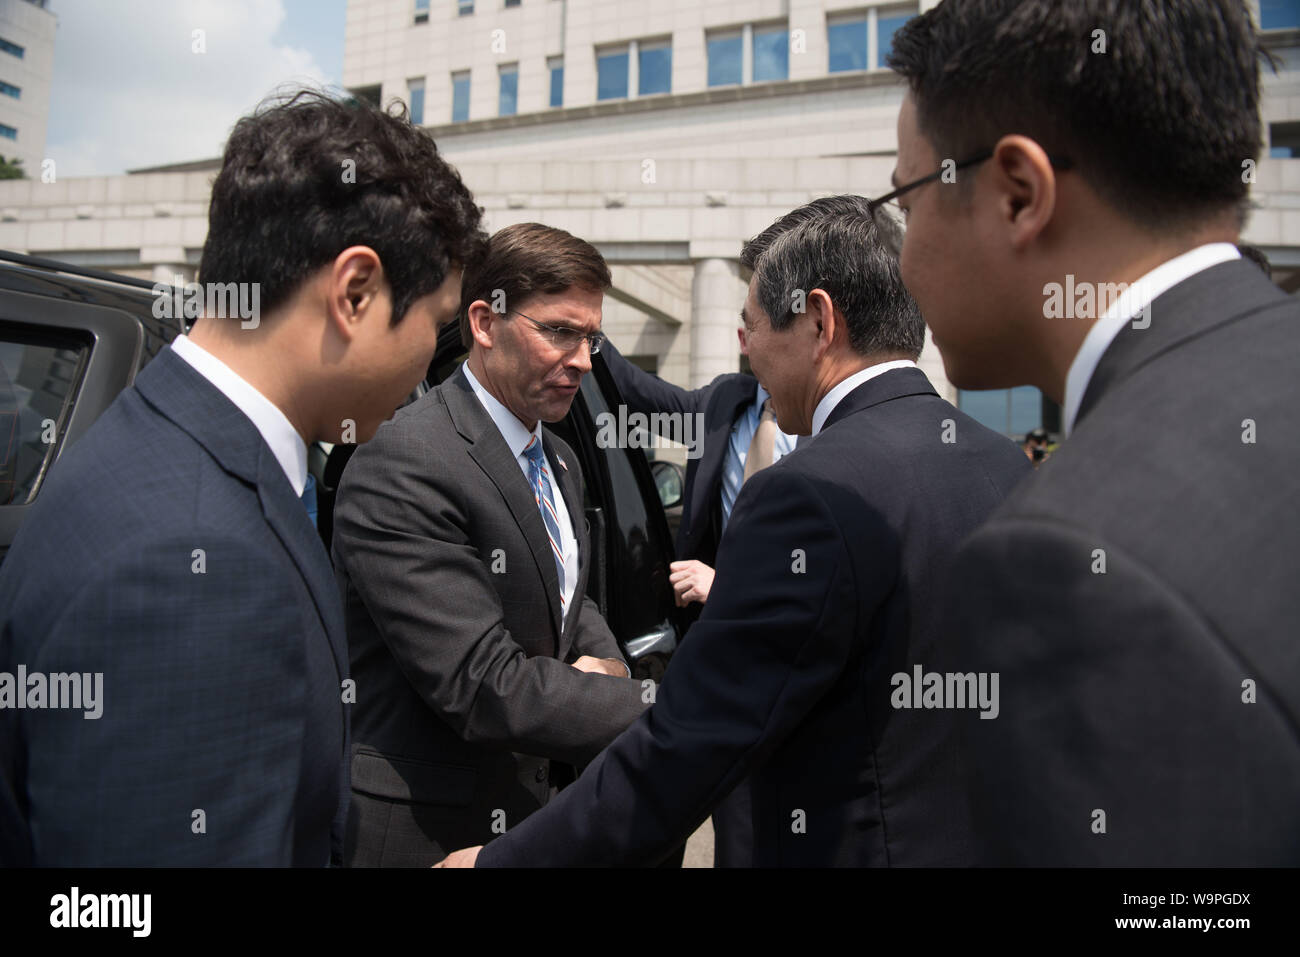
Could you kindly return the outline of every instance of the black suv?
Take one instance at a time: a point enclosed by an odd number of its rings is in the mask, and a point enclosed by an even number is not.
[[[13,253],[0,252],[0,561],[6,553],[26,513],[39,495],[41,483],[64,449],[79,438],[147,362],[184,330],[183,320],[156,318],[154,283]],[[668,565],[673,557],[672,540],[654,475],[641,449],[600,448],[596,441],[598,416],[617,411],[621,398],[602,360],[597,356],[565,421],[550,426],[570,444],[580,458],[586,482],[585,516],[590,524],[593,560],[588,590],[616,635],[637,677],[660,678],[684,626],[668,582]],[[309,452],[309,466],[318,486],[318,527],[328,549],[332,527],[333,494],[353,447],[314,445]],[[455,323],[444,330],[426,379],[412,400],[448,377],[465,358]]]

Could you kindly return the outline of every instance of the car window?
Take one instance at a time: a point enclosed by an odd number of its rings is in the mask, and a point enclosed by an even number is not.
[[[34,500],[56,454],[68,417],[72,400],[90,350],[85,343],[41,333],[32,334],[0,326],[0,505],[24,505]]]

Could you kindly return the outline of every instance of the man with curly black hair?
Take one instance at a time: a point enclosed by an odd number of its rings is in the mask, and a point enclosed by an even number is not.
[[[323,865],[340,862],[347,800],[350,684],[342,607],[327,555],[302,505],[309,442],[366,441],[421,380],[435,351],[439,329],[456,317],[462,269],[477,262],[487,247],[478,206],[428,135],[399,115],[309,90],[273,99],[235,124],[212,192],[209,230],[198,274],[209,305],[192,329],[159,355],[56,465],[0,572],[0,672],[94,675],[103,691],[91,710],[0,710],[0,850],[5,862],[45,865]],[[229,305],[255,305],[232,316]]]

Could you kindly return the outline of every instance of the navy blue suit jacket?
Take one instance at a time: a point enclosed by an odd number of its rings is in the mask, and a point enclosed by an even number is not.
[[[670,383],[639,368],[622,356],[608,340],[601,352],[620,392],[630,410],[648,415],[657,412],[688,414],[703,413],[705,432],[698,448],[702,454],[687,461],[682,514],[676,544],[677,558],[695,559],[713,566],[721,533],[720,503],[724,463],[728,448],[730,431],[736,420],[755,400],[758,383],[755,377],[741,373],[722,374],[700,389],[688,390]]]
[[[939,398],[918,369],[899,369],[866,381],[841,401],[818,436],[745,482],[719,550],[715,583],[702,615],[666,672],[654,705],[610,745],[559,798],[482,849],[479,866],[654,864],[691,833],[745,776],[753,773],[754,863],[758,866],[967,864],[972,858],[970,827],[955,748],[955,715],[894,709],[892,676],[921,664],[926,671],[944,668],[950,636],[937,629],[935,609],[954,548],[1030,469],[1022,451]]]
[[[92,719],[77,710],[0,710],[0,805],[5,862],[47,865],[325,865],[340,858],[347,791],[347,716],[340,689],[348,664],[341,606],[327,554],[282,469],[250,419],[170,348],[153,360],[77,444],[57,462],[0,570],[0,672],[102,673],[102,716]]]

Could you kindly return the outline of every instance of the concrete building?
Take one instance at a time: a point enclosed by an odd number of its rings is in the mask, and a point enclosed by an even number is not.
[[[47,8],[47,0],[0,0],[0,154],[9,160],[20,159],[28,177],[39,177],[45,153],[47,121],[49,113],[54,44],[57,19]]]
[[[823,194],[850,192],[871,196],[887,192],[897,146],[895,122],[904,87],[883,64],[894,29],[936,0],[906,3],[859,0],[665,0],[657,5],[633,0],[348,0],[343,84],[357,96],[384,103],[400,99],[431,132],[488,212],[489,228],[540,220],[595,242],[613,266],[615,286],[607,300],[603,327],[624,353],[676,383],[694,387],[742,366],[735,332],[746,289],[737,263],[741,244],[788,210]],[[192,277],[205,234],[208,188],[215,160],[112,177],[0,183],[0,246],[155,278]],[[1253,186],[1259,207],[1244,237],[1267,252],[1285,289],[1300,290],[1300,1],[1252,0],[1280,67],[1265,74],[1264,116],[1269,137]],[[1042,424],[1055,431],[1057,410],[1032,388],[960,394],[947,382],[937,352],[928,344],[921,364],[940,392],[992,427],[1013,435]]]

